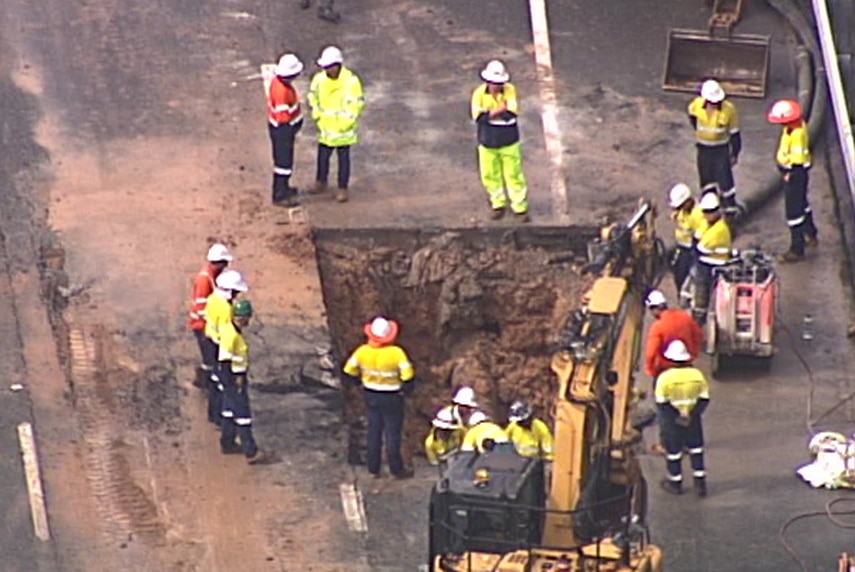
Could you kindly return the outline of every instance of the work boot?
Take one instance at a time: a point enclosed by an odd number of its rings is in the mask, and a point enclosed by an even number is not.
[[[650,446],[650,452],[654,454],[663,456],[666,455],[666,451],[664,447],[661,443],[656,443]]]
[[[813,235],[815,236],[805,236],[805,238],[804,238],[806,246],[813,247],[815,247],[819,245],[819,240],[817,235]]]
[[[526,223],[530,222],[530,215],[526,212],[522,212],[520,213],[516,213],[515,212],[514,217],[516,221],[522,223]]]
[[[327,183],[324,181],[316,181],[314,186],[308,189],[308,194],[320,194],[327,190]]]
[[[337,23],[340,19],[340,14],[336,11],[331,8],[325,7],[319,7],[317,14],[318,18],[333,23]]]
[[[696,496],[703,498],[707,496],[707,490],[706,479],[703,477],[694,477],[694,489]]]
[[[792,251],[787,251],[782,255],[778,257],[778,262],[785,264],[801,262],[801,261],[805,260],[805,255],[796,253]]]
[[[405,468],[399,473],[393,475],[395,479],[400,480],[404,480],[409,479],[414,477],[414,470],[410,468]]]
[[[682,495],[682,487],[681,483],[668,480],[667,478],[663,478],[660,482],[660,486],[664,491],[674,495]]]
[[[258,449],[254,455],[246,458],[249,465],[265,464],[273,460],[275,454],[271,451]]]
[[[505,213],[505,209],[506,208],[502,207],[500,208],[496,208],[492,209],[491,216],[491,220],[500,220],[504,217]]]
[[[344,203],[348,201],[348,192],[347,188],[338,188],[335,195],[335,200],[340,203]]]

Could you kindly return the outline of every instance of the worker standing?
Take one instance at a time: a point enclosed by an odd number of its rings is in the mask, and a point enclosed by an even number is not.
[[[441,476],[445,471],[449,460],[460,448],[465,430],[454,418],[451,406],[446,406],[438,411],[431,424],[431,429],[425,440],[425,453],[430,464],[439,466]]]
[[[476,88],[471,97],[471,117],[477,123],[478,155],[481,180],[487,193],[492,211],[491,218],[497,220],[503,218],[508,201],[517,221],[526,222],[530,221],[526,178],[522,166],[522,150],[518,125],[519,104],[515,86],[509,82],[510,77],[503,63],[498,60],[491,60],[479,74],[485,83]]]
[[[780,100],[774,103],[767,116],[769,123],[782,125],[783,129],[776,156],[777,166],[782,175],[785,199],[785,214],[790,233],[790,246],[788,251],[779,258],[781,262],[788,263],[802,261],[805,256],[805,244],[813,246],[818,244],[818,231],[814,223],[811,209],[808,199],[808,174],[811,164],[808,129],[802,115],[800,104],[793,100]]]
[[[471,416],[469,422],[469,427],[464,436],[461,446],[461,451],[476,451],[483,453],[490,451],[498,444],[507,443],[510,441],[506,432],[502,427],[492,421],[487,414],[480,410],[474,412]]]
[[[468,386],[461,386],[454,394],[451,407],[455,420],[461,427],[468,427],[471,415],[478,409],[478,405],[474,390]]]
[[[664,352],[672,340],[681,340],[687,347],[693,360],[697,357],[702,348],[704,336],[703,331],[696,320],[686,311],[675,308],[669,308],[665,295],[660,290],[653,290],[648,293],[645,301],[646,307],[654,318],[654,322],[648,330],[645,346],[645,372],[654,379],[671,365],[664,357]]]
[[[273,172],[272,202],[277,205],[284,205],[289,207],[298,206],[297,189],[290,185],[293,167],[295,139],[303,124],[299,94],[293,82],[303,70],[303,65],[296,55],[288,53],[279,58],[275,71],[275,76],[271,81],[268,94],[268,125],[274,163]]]
[[[412,390],[415,374],[413,366],[405,350],[395,344],[399,331],[398,323],[383,317],[377,317],[363,327],[368,342],[357,348],[347,361],[343,369],[346,375],[361,380],[368,420],[367,453],[368,472],[378,479],[381,473],[381,456],[384,440],[390,471],[394,477],[400,479],[413,477],[412,469],[405,468],[401,452],[402,433],[404,417],[404,394]]]
[[[358,142],[357,127],[365,105],[362,82],[354,72],[343,65],[343,55],[340,49],[334,46],[326,46],[316,63],[323,69],[312,78],[308,99],[311,107],[312,119],[316,122],[318,133],[318,149],[316,179],[315,185],[309,192],[313,194],[321,193],[326,190],[332,153],[335,149],[338,161],[338,186],[335,197],[338,202],[346,202],[348,198],[348,187],[351,167],[350,148]]]
[[[672,210],[671,218],[675,221],[675,250],[671,262],[671,266],[677,291],[681,290],[691,268],[693,256],[695,232],[699,229],[704,222],[703,214],[692,195],[691,189],[685,183],[679,183],[671,188],[669,195],[669,205]]]
[[[319,0],[317,14],[318,18],[337,24],[340,19],[340,13],[335,10],[334,7],[335,0]],[[300,7],[305,10],[311,7],[311,0],[300,0],[299,3]]]
[[[233,313],[232,303],[240,293],[248,291],[248,286],[240,273],[235,270],[225,270],[216,277],[214,291],[207,297],[206,308],[205,335],[214,347],[214,355],[218,355],[221,335],[221,331],[232,321]],[[219,370],[219,361],[217,361],[208,386],[208,420],[218,426],[222,425],[222,410],[223,388]]]
[[[702,372],[691,365],[692,358],[683,342],[676,339],[670,343],[665,351],[665,357],[675,365],[661,374],[656,383],[655,396],[666,453],[666,478],[661,481],[662,488],[667,492],[674,494],[682,494],[682,457],[684,449],[688,449],[694,480],[694,488],[697,495],[702,497],[707,495],[702,415],[709,403],[709,385]]]
[[[742,146],[737,107],[726,98],[726,93],[717,81],[710,79],[702,83],[699,97],[693,98],[688,107],[688,115],[696,134],[697,164],[701,188],[714,181],[720,188],[722,204],[728,217],[736,217],[740,211],[736,198],[736,190],[732,168],[737,162]]]
[[[223,326],[220,332],[220,342],[218,350],[219,373],[223,390],[222,420],[220,444],[222,454],[242,452],[250,464],[260,464],[273,458],[272,452],[259,449],[255,441],[252,430],[252,416],[249,398],[249,347],[243,334],[253,314],[253,310],[250,300],[242,299],[233,303],[233,319]]]
[[[205,336],[205,314],[208,297],[213,293],[216,279],[233,259],[231,254],[226,246],[218,243],[211,246],[207,253],[207,263],[195,276],[192,283],[189,318],[188,324],[194,335],[200,352],[201,362],[196,371],[195,386],[204,389],[208,389],[216,361],[216,346]]]
[[[732,257],[732,237],[729,225],[722,216],[719,198],[713,193],[708,193],[701,197],[700,206],[706,223],[703,227],[696,244],[696,258],[691,271],[691,275],[694,285],[693,315],[701,326],[706,323],[711,288],[713,280],[713,269],[726,263]]]
[[[540,458],[551,462],[554,458],[553,445],[553,436],[547,424],[543,421],[535,417],[529,404],[520,400],[513,402],[509,410],[509,423],[504,430],[520,455],[527,457]]]

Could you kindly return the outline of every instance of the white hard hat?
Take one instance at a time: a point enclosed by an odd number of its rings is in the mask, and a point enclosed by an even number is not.
[[[661,291],[657,290],[652,290],[648,295],[645,302],[648,309],[649,308],[667,306],[667,300],[665,296]]]
[[[386,318],[380,317],[376,317],[372,322],[370,328],[370,333],[377,338],[384,338],[390,335],[392,331],[392,325]]]
[[[335,46],[327,46],[322,51],[317,63],[320,67],[325,68],[337,64],[343,64],[343,55],[340,49]]]
[[[675,340],[670,342],[663,355],[667,359],[674,362],[686,362],[691,361],[691,356],[684,342],[680,340]]]
[[[509,81],[510,77],[503,63],[499,60],[491,60],[481,72],[480,76],[485,81],[491,83],[502,84]]]
[[[720,199],[716,193],[708,192],[702,196],[699,205],[702,211],[707,212],[718,210],[720,207]]]
[[[235,290],[241,292],[246,292],[249,290],[248,286],[240,272],[233,270],[225,270],[216,278],[216,286],[222,290]]]
[[[701,97],[712,103],[718,103],[724,100],[726,95],[722,87],[717,81],[711,79],[703,82],[700,92]]]
[[[463,386],[458,389],[453,398],[452,402],[455,404],[470,407],[477,407],[477,403],[475,399],[475,392],[471,387]]]
[[[671,208],[676,209],[682,206],[685,202],[691,198],[692,192],[688,185],[683,183],[679,183],[674,185],[669,192],[669,204]]]
[[[280,58],[276,67],[275,72],[277,76],[286,77],[290,77],[298,75],[303,69],[303,64],[295,54],[287,53]]]
[[[437,428],[444,429],[454,429],[458,427],[458,425],[454,417],[451,407],[444,407],[438,411],[435,417],[432,421],[432,425]]]
[[[207,254],[207,261],[214,262],[224,261],[229,262],[234,259],[228,249],[225,245],[217,243],[210,247]]]
[[[489,420],[489,418],[487,414],[480,410],[476,410],[478,411],[473,412],[469,419],[468,423],[470,427]]]

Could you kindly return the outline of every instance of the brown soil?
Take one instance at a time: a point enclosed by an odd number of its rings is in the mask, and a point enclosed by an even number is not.
[[[409,413],[405,433],[410,453],[417,452],[436,409],[448,403],[455,389],[461,385],[473,386],[485,410],[504,422],[507,406],[515,399],[529,400],[541,416],[548,416],[554,387],[549,366],[551,353],[555,348],[555,336],[592,281],[580,272],[585,243],[596,230],[589,228],[543,228],[493,229],[429,232],[403,229],[345,230],[318,230],[315,234],[323,293],[335,349],[341,359],[363,341],[361,325],[379,313],[401,322],[400,344],[407,350],[416,367],[418,386],[409,402]],[[351,429],[351,460],[360,461],[365,432],[359,388],[345,385],[347,400],[346,417]]]

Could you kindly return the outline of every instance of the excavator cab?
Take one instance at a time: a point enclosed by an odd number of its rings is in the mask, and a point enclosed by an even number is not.
[[[733,28],[741,19],[744,0],[715,0],[707,30],[670,29],[668,34],[667,49],[663,86],[664,90],[696,93],[702,82],[708,79],[716,79],[728,95],[751,98],[764,98],[768,79],[770,50],[770,36],[733,33]]]

